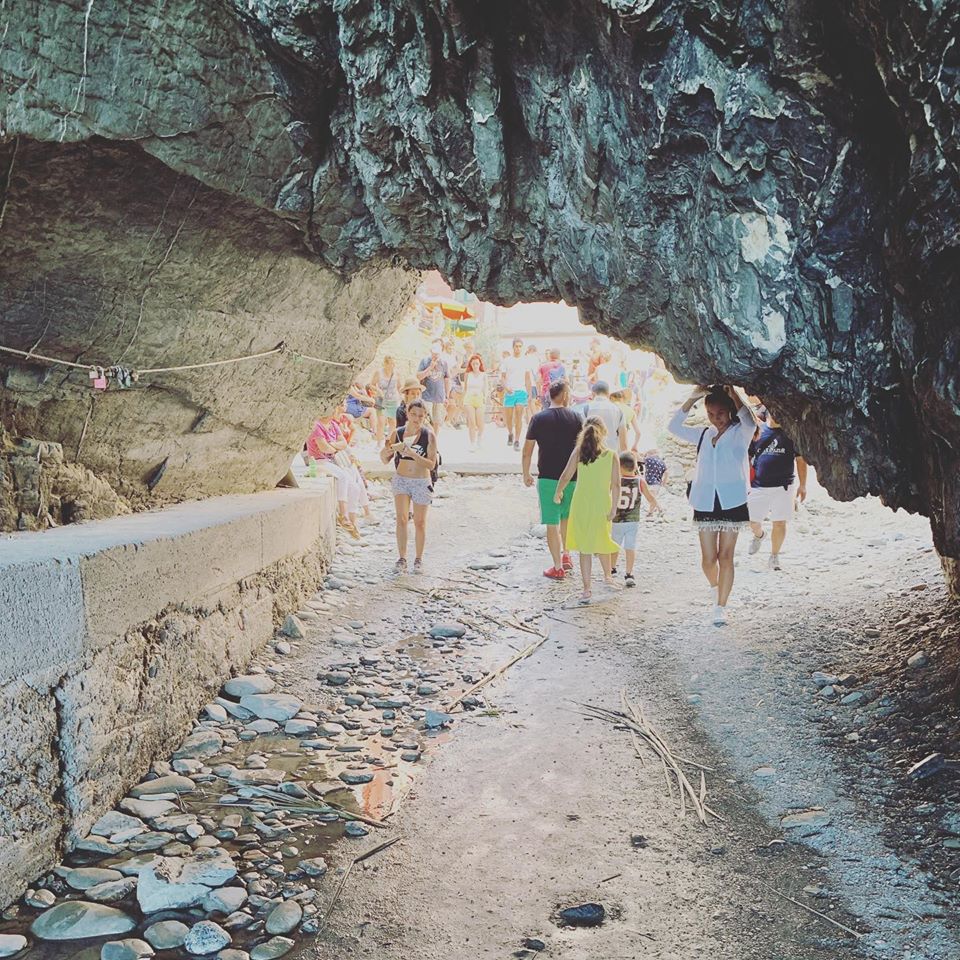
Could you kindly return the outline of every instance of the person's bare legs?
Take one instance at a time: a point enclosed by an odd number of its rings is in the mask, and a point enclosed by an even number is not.
[[[566,543],[568,525],[569,521],[569,517],[561,518],[560,525],[561,554],[567,552]]]
[[[579,562],[582,581],[583,585],[582,598],[589,599],[592,595],[591,583],[592,577],[592,554],[580,552],[579,557]]]
[[[737,541],[739,535],[738,531],[723,531],[719,534],[718,557],[718,598],[717,602],[721,607],[725,607],[733,587],[734,579],[734,554]]]
[[[614,581],[612,575],[612,555],[608,554],[600,554],[599,559],[603,574],[605,584],[609,586],[613,585]]]
[[[787,521],[773,521],[772,525],[771,546],[771,551],[774,556],[778,556],[785,540],[787,529]]]
[[[624,549],[625,557],[625,576],[631,576],[633,573],[635,563],[636,553],[636,549]]]
[[[750,524],[753,535],[755,538],[760,539],[763,537],[763,528],[761,522],[751,521]]]
[[[435,402],[431,404],[431,419],[435,435],[438,435],[445,421],[445,416],[446,408],[444,403]]]
[[[703,572],[711,587],[717,589],[719,578],[718,556],[719,542],[719,536],[717,532],[712,530],[700,530],[699,539],[701,551],[701,563]]]
[[[548,548],[553,561],[553,567],[559,569],[562,567],[562,556],[561,527],[556,525],[547,525],[545,529]]]
[[[410,506],[410,497],[407,495],[395,495],[394,499],[395,503],[396,519],[396,538],[398,550],[398,558],[406,560],[408,537],[408,518]]]
[[[424,552],[429,504],[422,505],[414,503],[413,507],[415,534],[415,538],[416,560],[421,560]]]
[[[474,408],[477,427],[477,439],[478,445],[482,440],[485,423],[485,417],[486,407],[481,407],[479,408]]]
[[[477,440],[477,409],[469,404],[465,406],[465,412],[470,442],[471,446],[475,445]]]

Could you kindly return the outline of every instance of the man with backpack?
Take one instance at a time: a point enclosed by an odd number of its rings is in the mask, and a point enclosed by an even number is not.
[[[561,504],[553,503],[558,483],[575,447],[583,422],[580,416],[568,407],[570,394],[566,381],[558,380],[549,386],[550,406],[532,417],[528,426],[522,454],[523,483],[530,488],[535,482],[530,470],[534,447],[538,447],[538,475],[537,484],[541,522],[545,525],[547,542],[553,563],[551,567],[544,571],[544,576],[554,580],[564,580],[567,571],[573,568],[572,560],[565,548],[566,532],[576,477],[566,486]]]
[[[792,518],[795,500],[804,501],[806,497],[807,463],[797,454],[795,445],[769,413],[765,423],[761,423],[757,434],[748,451],[753,469],[748,501],[748,506],[753,538],[749,547],[749,555],[757,554],[766,536],[761,523],[769,516],[772,521],[770,570],[781,571],[780,550],[785,540],[788,521]]]

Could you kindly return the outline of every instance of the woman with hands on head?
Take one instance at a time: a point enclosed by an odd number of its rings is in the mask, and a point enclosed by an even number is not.
[[[720,626],[727,622],[726,607],[734,581],[734,552],[740,531],[750,525],[747,501],[750,484],[748,450],[757,428],[756,416],[739,391],[732,386],[712,387],[698,385],[669,421],[668,429],[676,438],[697,445],[697,456],[688,496],[694,511],[693,521],[699,537],[702,569],[711,587],[714,625]],[[702,428],[685,425],[688,413],[699,399],[704,400],[709,426]]]

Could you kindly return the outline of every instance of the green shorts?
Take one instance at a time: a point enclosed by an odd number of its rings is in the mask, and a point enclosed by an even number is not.
[[[575,482],[569,483],[564,490],[561,504],[554,503],[554,497],[558,483],[556,479],[538,478],[537,486],[540,508],[540,521],[545,525],[554,526],[569,517]]]

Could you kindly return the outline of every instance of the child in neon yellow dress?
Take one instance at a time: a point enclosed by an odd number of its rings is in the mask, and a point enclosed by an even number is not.
[[[572,501],[566,541],[567,549],[578,551],[583,588],[579,603],[586,605],[592,602],[591,578],[593,553],[599,555],[605,583],[609,587],[615,586],[612,576],[611,554],[618,549],[611,537],[611,526],[619,494],[620,480],[619,461],[614,452],[605,446],[606,428],[602,420],[592,416],[586,422],[578,438],[576,446],[558,482],[554,499],[558,503],[562,502],[563,491],[576,473],[577,482]]]

